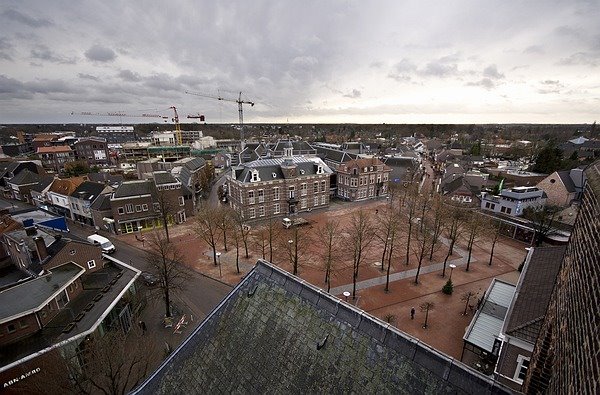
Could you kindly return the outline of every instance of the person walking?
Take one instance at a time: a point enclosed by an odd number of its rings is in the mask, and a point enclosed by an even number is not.
[[[410,312],[411,320],[414,320],[415,314],[416,311],[414,307],[412,307]]]

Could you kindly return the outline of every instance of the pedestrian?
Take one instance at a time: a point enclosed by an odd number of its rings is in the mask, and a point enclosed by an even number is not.
[[[410,312],[411,318],[411,320],[414,320],[415,313],[416,311],[414,307],[412,307]]]
[[[142,330],[143,334],[145,334],[147,329],[146,325],[144,321],[139,321],[139,325]]]

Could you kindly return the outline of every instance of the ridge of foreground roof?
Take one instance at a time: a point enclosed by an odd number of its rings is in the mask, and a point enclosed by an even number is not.
[[[198,393],[314,393],[344,392],[367,393],[430,393],[505,394],[513,391],[386,323],[263,260],[259,260],[256,265],[230,293],[148,379],[132,393],[139,394]]]

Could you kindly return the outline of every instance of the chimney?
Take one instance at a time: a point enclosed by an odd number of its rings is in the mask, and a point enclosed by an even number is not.
[[[37,230],[36,227],[32,226],[30,226],[25,228],[26,234],[28,236],[33,236],[37,234]]]
[[[48,255],[48,254],[44,239],[39,236],[34,238],[34,241],[36,245],[36,249],[38,254],[39,260],[41,263]]]

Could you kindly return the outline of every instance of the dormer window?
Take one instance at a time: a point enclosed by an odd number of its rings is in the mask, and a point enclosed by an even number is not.
[[[317,168],[317,174],[323,174],[323,167],[319,165]]]
[[[304,175],[305,174],[305,170],[301,169],[300,172],[301,175]]]
[[[252,170],[251,173],[251,182],[256,182],[260,181],[259,174],[258,170]]]
[[[277,178],[277,174],[273,172],[272,175],[273,178]]]

